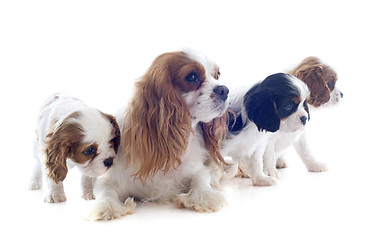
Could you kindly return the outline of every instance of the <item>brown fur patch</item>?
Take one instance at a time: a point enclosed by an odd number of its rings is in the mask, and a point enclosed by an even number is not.
[[[71,147],[71,150],[68,158],[72,159],[73,161],[77,163],[82,164],[90,160],[90,159],[94,159],[98,154],[97,155],[98,148],[98,144],[94,143],[88,143],[74,142]],[[92,147],[95,149],[95,153],[91,155],[89,155],[83,154],[90,148]]]
[[[201,123],[205,145],[205,147],[208,151],[210,155],[211,159],[219,165],[222,163],[228,165],[224,160],[224,159],[220,152],[222,140],[223,140],[227,133],[228,129],[229,113],[235,116],[233,112],[234,111],[228,110],[226,113],[220,117],[214,119],[208,123]]]
[[[136,89],[133,101],[129,103],[124,120],[124,124],[122,136],[124,154],[130,163],[134,163],[138,170],[134,175],[143,182],[149,177],[153,177],[158,171],[166,172],[172,168],[176,168],[182,163],[181,159],[188,145],[188,139],[192,131],[189,109],[181,95],[181,91],[189,91],[200,87],[200,85],[195,85],[191,86],[184,82],[185,74],[189,74],[193,70],[197,71],[201,69],[192,60],[187,58],[183,52],[165,53],[157,58],[156,58],[145,74],[136,84]]]
[[[293,70],[288,73],[292,74],[301,80],[306,83],[310,90],[310,97],[308,102],[315,107],[318,107],[323,104],[330,100],[330,91],[332,91],[338,78],[336,73],[331,67],[327,65],[322,63],[321,60],[316,57],[307,57]],[[332,86],[330,89],[327,85],[332,81]]]
[[[83,134],[82,127],[78,124],[69,119],[79,118],[79,112],[74,112],[67,117],[54,131],[48,134],[45,139],[45,142],[47,145],[45,149],[46,159],[45,165],[48,170],[48,177],[52,179],[56,184],[64,180],[67,174],[68,170],[66,160],[71,154],[72,148],[76,147],[81,142],[83,138]]]
[[[291,100],[296,104],[299,104],[301,101],[301,97],[299,96],[295,97]]]
[[[216,65],[214,69],[214,73],[213,77],[217,80],[219,80],[220,75],[221,75],[219,66]]]

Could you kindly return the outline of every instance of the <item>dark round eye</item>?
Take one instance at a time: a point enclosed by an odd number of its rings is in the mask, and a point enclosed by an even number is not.
[[[334,82],[332,81],[330,82],[328,82],[327,85],[329,89],[333,89],[334,87]]]
[[[91,155],[95,154],[96,150],[95,147],[91,147],[87,149],[84,153],[86,155]]]
[[[294,105],[296,103],[292,102],[287,103],[285,106],[284,104],[284,108],[287,110],[290,110]]]
[[[219,71],[216,75],[216,80],[220,79],[219,78],[221,73]]]
[[[185,80],[191,83],[197,82],[199,79],[198,75],[195,73],[189,73],[191,74],[187,75],[185,79],[187,79]]]

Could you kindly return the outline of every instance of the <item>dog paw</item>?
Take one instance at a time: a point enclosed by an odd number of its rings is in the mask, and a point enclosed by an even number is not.
[[[180,194],[172,199],[176,204],[178,208],[184,208],[193,209],[199,212],[212,212],[220,210],[223,207],[227,205],[227,203],[224,197],[220,192],[216,191],[198,192],[191,191],[186,194]]]
[[[252,178],[252,184],[255,186],[271,186],[276,184],[277,183],[277,179],[273,177],[264,176],[259,178],[258,177],[254,178]]]
[[[51,193],[49,194],[44,197],[44,201],[47,203],[57,203],[64,202],[66,201],[66,197],[65,193]]]
[[[133,198],[129,198],[123,203],[122,203],[112,200],[97,201],[95,204],[94,209],[90,212],[88,217],[86,218],[91,221],[106,220],[110,220],[115,219],[128,214],[133,214],[135,209],[136,205]]]
[[[241,178],[249,178],[249,176],[245,173],[244,173],[239,167],[235,176]]]
[[[285,160],[281,158],[280,157],[277,161],[276,166],[276,168],[280,168],[279,169],[283,168],[287,168],[288,166]]]
[[[238,165],[236,162],[235,164],[225,165],[223,165],[224,172],[222,178],[227,179],[229,179],[235,177],[239,170]]]
[[[279,178],[281,177],[281,173],[275,168],[266,168],[265,170],[264,168],[264,173],[270,177]]]
[[[310,164],[307,166],[308,171],[311,172],[323,172],[328,171],[328,169],[326,165],[326,164],[319,162],[315,162]]]
[[[94,194],[92,193],[94,192],[87,192],[89,193],[84,193],[82,196],[83,199],[88,200],[94,200],[95,198]]]
[[[29,186],[28,187],[29,190],[37,190],[41,189],[41,182],[31,182]]]

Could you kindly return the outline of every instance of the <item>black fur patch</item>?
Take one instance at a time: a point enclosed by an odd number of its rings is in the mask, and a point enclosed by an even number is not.
[[[230,134],[236,135],[242,131],[242,130],[246,125],[246,123],[243,123],[241,114],[239,114],[235,117],[232,113],[229,112],[228,115],[229,113],[228,129]]]
[[[246,94],[244,98],[244,105],[249,119],[256,124],[259,131],[263,131],[276,132],[280,126],[280,120],[290,115],[295,112],[299,104],[294,101],[300,94],[299,90],[292,82],[291,75],[283,73],[278,73],[269,76],[260,83],[253,86]]]

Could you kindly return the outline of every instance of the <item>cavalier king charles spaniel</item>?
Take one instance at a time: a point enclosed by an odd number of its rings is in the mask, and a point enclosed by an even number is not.
[[[229,131],[222,143],[222,155],[229,156],[237,163],[233,166],[235,171],[239,167],[242,172],[251,178],[253,185],[258,186],[269,186],[275,184],[279,175],[276,169],[276,156],[283,146],[282,141],[285,135],[289,140],[293,139],[304,130],[306,124],[310,118],[307,100],[309,92],[307,86],[301,81],[292,75],[284,73],[278,73],[269,76],[261,82],[254,85],[247,89],[240,89],[230,94],[231,102],[230,108],[235,114],[229,114],[230,118],[229,123]],[[237,172],[232,172],[233,175]]]
[[[307,57],[294,69],[292,71],[288,72],[301,80],[306,83],[310,91],[310,96],[308,102],[311,105],[315,108],[322,106],[333,105],[337,104],[343,97],[343,93],[336,87],[336,83],[338,79],[336,72],[329,66],[323,63],[319,58],[315,57]]]
[[[82,181],[83,199],[94,199],[93,191],[93,187],[96,177],[100,176],[106,172],[112,165],[120,144],[120,131],[117,122],[113,116],[103,113],[97,109],[86,106],[83,102],[66,94],[61,93],[53,95],[46,100],[40,112],[36,132],[37,136],[34,145],[34,155],[36,160],[31,179],[29,189],[34,190],[40,189],[42,185],[42,175],[44,180],[44,202],[55,203],[66,201],[66,197],[62,183],[66,177],[69,168],[76,166],[82,173]]]
[[[199,53],[190,50],[179,52],[170,52],[162,54],[155,59],[145,74],[136,82],[134,95],[125,109],[117,117],[122,133],[122,143],[119,149],[117,159],[109,172],[97,180],[95,189],[96,201],[89,215],[89,220],[104,220],[116,218],[132,212],[135,206],[134,198],[144,201],[174,201],[178,207],[193,209],[200,212],[216,211],[227,203],[220,191],[216,189],[222,174],[219,167],[220,163],[224,161],[220,153],[220,146],[222,137],[227,128],[225,113],[228,106],[228,88],[218,83],[220,75],[219,68],[214,62]]]

